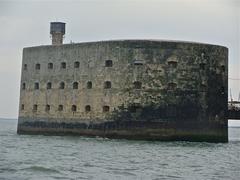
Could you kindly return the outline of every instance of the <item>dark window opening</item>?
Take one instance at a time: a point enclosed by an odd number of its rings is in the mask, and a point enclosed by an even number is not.
[[[134,104],[130,106],[129,109],[131,113],[139,113],[142,109],[141,105],[139,104]]]
[[[45,110],[47,112],[51,111],[50,110],[50,105],[46,105]]]
[[[73,89],[78,89],[78,82],[74,82],[73,85]]]
[[[87,89],[92,89],[92,83],[93,82],[89,81],[87,83]]]
[[[66,64],[67,63],[63,62],[61,64],[61,69],[66,69]]]
[[[91,107],[92,106],[89,105],[85,106],[85,110],[86,112],[90,112],[91,111]]]
[[[24,110],[25,106],[24,108],[24,104],[21,105],[21,110]]]
[[[109,106],[103,106],[103,112],[109,112],[110,108]]]
[[[63,105],[59,105],[58,107],[58,111],[63,111]]]
[[[112,64],[112,60],[106,60],[105,63],[105,67],[112,67],[113,63]]]
[[[177,109],[175,105],[168,105],[166,111],[167,117],[173,118],[177,116]]]
[[[204,63],[200,63],[199,66],[200,70],[205,70],[206,66],[206,64]]]
[[[176,68],[178,63],[176,62],[178,61],[168,61],[168,65],[173,68]]]
[[[34,89],[39,89],[39,83],[37,81],[34,85]]]
[[[177,88],[177,84],[172,82],[170,83],[168,83],[168,90],[175,90]]]
[[[72,105],[72,111],[75,112],[77,111],[77,106],[76,105]]]
[[[79,68],[80,67],[80,63],[77,61],[75,62],[74,63],[74,68]]]
[[[136,65],[143,65],[143,61],[141,60],[134,60],[133,64]]]
[[[48,63],[48,69],[53,69],[53,63]]]
[[[26,83],[23,83],[22,85],[22,89],[25,90],[26,88]]]
[[[225,70],[225,66],[223,64],[221,67],[221,70],[224,74]]]
[[[34,104],[33,107],[33,111],[37,111],[38,108],[37,104]]]
[[[47,84],[47,89],[52,89],[52,84],[53,83],[49,82]]]
[[[223,86],[220,88],[220,92],[222,95],[225,94],[225,88]]]
[[[206,92],[207,90],[207,86],[205,84],[201,84],[200,87],[200,91],[202,92]]]
[[[36,64],[35,67],[36,70],[40,70],[40,64]]]
[[[106,81],[105,83],[104,81],[104,89],[110,89],[111,87],[111,82],[110,81]]]
[[[65,83],[63,82],[61,82],[59,86],[59,89],[64,89],[65,87]]]
[[[136,81],[132,84],[134,84],[134,88],[137,89],[141,89],[142,87],[142,83],[138,81]]]
[[[27,70],[27,64],[24,64],[24,65],[23,69],[26,70]]]

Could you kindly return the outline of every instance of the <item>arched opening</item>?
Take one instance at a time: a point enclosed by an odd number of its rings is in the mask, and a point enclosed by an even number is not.
[[[74,68],[79,68],[80,67],[80,63],[81,62],[77,61],[75,62],[74,63]]]
[[[109,112],[110,108],[109,106],[103,106],[103,112]]]
[[[72,105],[72,112],[76,112],[77,110],[77,106],[76,105]]]
[[[39,83],[37,82],[35,82],[34,87],[35,90],[39,89]]]
[[[48,63],[48,69],[53,69],[53,63]]]
[[[111,86],[111,82],[109,81],[105,81],[104,84],[104,89],[109,89],[113,86]]]
[[[52,89],[52,84],[53,83],[49,82],[47,84],[47,89]]]
[[[25,90],[26,88],[26,83],[22,83],[22,89]]]
[[[177,84],[173,82],[169,82],[171,83],[168,83],[168,90],[176,90],[177,86]]]
[[[176,68],[178,63],[176,62],[178,61],[176,61],[170,60],[172,61],[168,61],[168,63],[169,67],[174,68]]]
[[[35,65],[35,69],[38,70],[40,70],[40,64],[39,63]]]
[[[87,83],[87,89],[92,89],[92,83],[93,82],[89,81]]]
[[[23,69],[26,70],[27,70],[27,64],[24,64]]]
[[[90,105],[86,105],[85,107],[85,111],[88,112],[92,111],[91,110],[91,106]]]
[[[142,83],[138,81],[136,81],[132,84],[134,84],[134,88],[137,89],[141,89],[142,87]]]
[[[35,104],[33,106],[33,111],[36,112],[38,108],[38,106],[39,105]]]
[[[65,87],[65,83],[64,82],[60,82],[59,87],[59,89],[64,89]]]
[[[58,107],[58,111],[63,111],[63,105],[59,105]]]
[[[48,112],[50,111],[50,105],[47,104],[45,108],[45,111]]]
[[[206,64],[204,63],[200,63],[199,66],[200,70],[205,70],[206,68]]]
[[[78,82],[74,82],[73,85],[73,89],[78,89]]]
[[[66,69],[66,64],[67,63],[63,62],[61,64],[61,69]]]
[[[24,108],[24,104],[21,104],[21,110],[24,110],[25,106]]]
[[[113,63],[112,64],[112,60],[106,60],[105,63],[105,67],[112,67]]]
[[[221,68],[221,72],[224,73],[226,70],[224,65],[220,65],[222,66],[219,68]]]

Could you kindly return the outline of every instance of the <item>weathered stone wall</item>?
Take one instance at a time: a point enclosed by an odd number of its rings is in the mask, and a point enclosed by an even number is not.
[[[193,123],[200,124],[217,124],[222,126],[221,132],[227,137],[227,124],[226,115],[227,111],[228,69],[228,51],[226,47],[205,44],[182,42],[137,40],[126,40],[122,41],[114,41],[94,42],[74,44],[68,44],[60,46],[44,46],[25,48],[23,52],[23,58],[22,77],[21,84],[25,83],[25,89],[21,89],[19,117],[19,128],[24,122],[71,123],[92,123],[119,122],[123,121],[128,122],[170,122],[178,125],[174,125],[174,128],[187,123],[194,127]],[[107,81],[111,81],[111,88],[105,89],[103,84]],[[105,67],[106,60],[112,60],[112,67]],[[59,89],[59,83],[65,82],[65,89]],[[39,90],[34,89],[34,82],[39,82]],[[103,106],[109,106],[109,112],[103,112]],[[52,82],[52,89],[47,89],[47,82]],[[73,82],[78,82],[78,89],[73,89]],[[88,89],[86,83],[92,81],[92,88]],[[66,69],[61,68],[61,62],[66,62]],[[73,67],[76,61],[80,62],[79,68]],[[48,63],[53,63],[53,69],[48,69]],[[91,105],[91,110],[87,112],[85,106]],[[72,111],[72,105],[76,105],[77,108],[75,112]],[[58,105],[63,105],[63,111],[59,111]],[[35,66],[40,63],[40,69],[36,71]],[[37,110],[33,110],[33,105],[37,105]],[[46,110],[46,105],[50,105],[50,110]]]

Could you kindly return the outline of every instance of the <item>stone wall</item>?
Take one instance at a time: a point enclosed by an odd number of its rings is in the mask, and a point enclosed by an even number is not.
[[[182,42],[139,40],[123,40],[121,41],[110,41],[69,44],[58,46],[44,46],[25,48],[23,52],[23,63],[22,71],[19,119],[19,123],[40,120],[40,121],[73,123],[80,122],[94,122],[99,123],[109,121],[117,121],[180,122],[217,123],[226,125],[228,78],[228,52],[227,48],[220,46],[205,44]],[[65,83],[64,89],[59,89],[61,81]],[[74,82],[78,82],[78,89],[74,89]],[[34,89],[35,83],[39,83],[39,89]],[[51,82],[51,88],[47,90],[47,83]],[[63,62],[66,63],[66,68],[61,67]],[[40,69],[36,69],[36,64],[40,64]],[[59,110],[59,105],[62,105],[63,109]],[[109,84],[104,82],[111,82],[111,88]],[[75,62],[79,62],[79,66]],[[91,82],[90,87],[88,82]]]

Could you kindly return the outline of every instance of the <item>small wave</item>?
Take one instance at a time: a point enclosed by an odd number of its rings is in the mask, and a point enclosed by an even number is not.
[[[26,168],[20,169],[22,170],[26,170],[29,171],[27,170],[34,171],[42,172],[55,173],[60,173],[58,170],[54,169],[41,166],[31,166]]]

